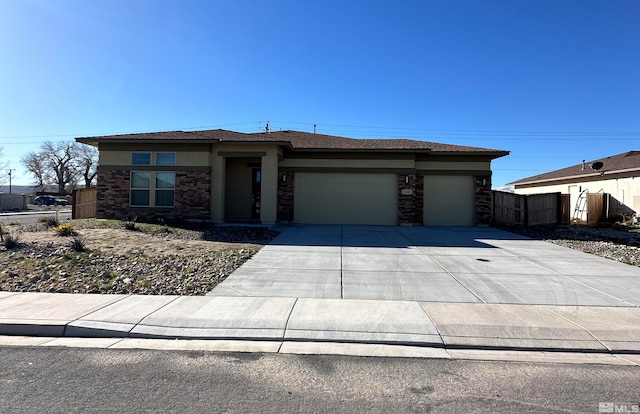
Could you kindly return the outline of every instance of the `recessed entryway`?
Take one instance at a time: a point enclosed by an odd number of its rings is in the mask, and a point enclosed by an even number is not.
[[[225,221],[232,222],[260,220],[261,196],[261,158],[227,157],[225,163],[225,201],[224,205],[225,209]]]

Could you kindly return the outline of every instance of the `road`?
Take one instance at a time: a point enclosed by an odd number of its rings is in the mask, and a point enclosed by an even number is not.
[[[569,412],[598,413],[599,402],[637,403],[640,395],[640,367],[463,361],[455,360],[382,358],[244,353],[207,353],[192,351],[109,350],[102,349],[2,347],[0,351],[0,412],[40,413],[99,412],[228,413],[277,413],[296,412],[319,413],[400,413],[423,412],[452,413],[565,413]]]
[[[15,223],[19,222],[21,224],[33,224],[38,222],[41,217],[55,216],[57,210],[60,221],[70,219],[71,217],[71,207],[57,207],[35,207],[42,210],[16,213],[0,213],[0,223],[5,224]]]

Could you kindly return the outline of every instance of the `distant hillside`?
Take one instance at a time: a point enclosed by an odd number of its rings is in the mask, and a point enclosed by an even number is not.
[[[34,193],[34,186],[12,185],[11,187],[11,192],[14,194],[19,194],[23,193],[26,194],[30,194]],[[0,187],[0,192],[7,193],[9,193],[9,186],[7,185],[3,185],[1,186]]]

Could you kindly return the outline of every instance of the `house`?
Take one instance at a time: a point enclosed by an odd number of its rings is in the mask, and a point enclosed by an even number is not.
[[[102,218],[122,218],[135,216],[146,221],[171,220],[206,220],[216,223],[253,221],[268,224],[278,222],[324,224],[424,225],[454,225],[467,226],[488,224],[491,219],[491,160],[507,155],[507,151],[402,139],[356,139],[297,131],[243,133],[219,129],[200,131],[176,131],[76,138],[78,142],[99,147],[97,215]]]
[[[557,192],[570,195],[571,218],[578,220],[585,220],[585,203],[587,194],[606,193],[606,211],[610,216],[637,216],[640,211],[640,151],[629,151],[623,153],[587,162],[586,160],[573,166],[526,178],[510,183],[517,194],[528,194]]]

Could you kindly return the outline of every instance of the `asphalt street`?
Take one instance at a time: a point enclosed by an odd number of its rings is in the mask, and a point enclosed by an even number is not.
[[[105,413],[118,412],[137,413],[148,412],[177,413],[276,413],[295,412],[318,413],[334,412],[363,413],[417,412],[458,413],[599,413],[599,403],[611,403],[631,409],[639,401],[640,367],[624,366],[517,363],[428,359],[285,355],[253,353],[213,353],[196,351],[100,350],[55,347],[49,348],[0,347],[0,412],[41,413]]]

